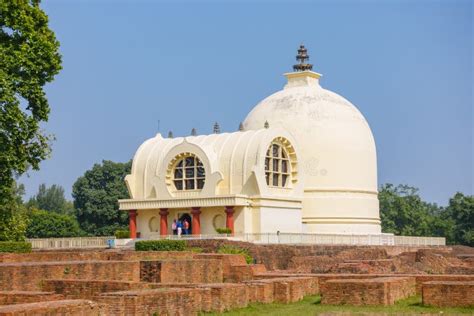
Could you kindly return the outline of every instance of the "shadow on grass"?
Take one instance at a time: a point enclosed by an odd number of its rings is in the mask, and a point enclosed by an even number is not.
[[[321,305],[321,297],[318,296],[312,304],[313,305]]]

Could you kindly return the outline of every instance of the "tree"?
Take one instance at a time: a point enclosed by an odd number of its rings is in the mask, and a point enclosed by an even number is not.
[[[0,218],[0,238],[7,238],[6,232],[13,221],[20,226],[26,223],[17,223],[21,216],[16,214],[20,206],[15,200],[15,177],[24,173],[28,168],[39,169],[39,163],[47,157],[50,152],[50,146],[51,136],[46,135],[40,128],[40,123],[48,120],[50,108],[43,88],[46,83],[51,82],[61,68],[61,57],[58,51],[59,43],[56,39],[54,34],[48,27],[48,19],[45,13],[39,8],[39,0],[20,0],[16,1],[0,1]]]
[[[95,164],[91,170],[86,171],[84,175],[77,179],[73,186],[73,194],[76,216],[82,229],[88,233],[94,235],[112,235],[118,229],[123,229],[127,227],[128,221],[128,216],[127,212],[119,211],[118,199],[124,199],[129,197],[127,189],[124,180],[125,176],[130,173],[131,165],[131,161],[126,163],[117,163],[110,161],[103,161],[102,164]]]
[[[26,232],[26,236],[29,238],[43,238],[66,237],[74,237],[82,235],[78,222],[73,216],[63,214],[59,214],[45,210],[31,209],[29,216],[30,220]]]
[[[55,184],[48,188],[44,183],[39,186],[38,192],[35,196],[31,197],[27,204],[28,207],[32,207],[43,210],[54,212],[61,214],[73,214],[73,207],[72,202],[66,200],[64,190],[61,186]]]
[[[430,225],[431,219],[429,214],[439,207],[434,204],[429,204],[423,201],[418,194],[418,189],[405,185],[399,185],[396,187],[391,184],[384,184],[379,192],[380,212],[383,232],[392,233],[397,235],[420,236],[431,236]]]
[[[23,196],[25,192],[23,184],[17,185],[15,180],[12,185],[11,191],[13,194],[11,201],[7,208],[1,205],[0,206],[0,241],[20,241],[24,240],[25,236],[26,229],[29,222],[28,218],[26,214],[26,209],[23,204],[22,196]]]
[[[465,195],[458,192],[449,200],[449,204],[442,217],[446,219],[451,219],[454,223],[453,237],[453,242],[459,244],[474,246],[474,195]]]

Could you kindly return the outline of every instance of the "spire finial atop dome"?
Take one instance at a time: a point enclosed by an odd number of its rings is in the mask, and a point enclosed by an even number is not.
[[[301,44],[298,50],[298,53],[295,60],[299,61],[299,64],[293,65],[293,69],[295,72],[298,71],[305,71],[312,70],[313,65],[305,62],[310,59],[308,53],[307,55],[307,50],[303,44]]]
[[[215,122],[214,126],[213,127],[213,133],[215,134],[219,134],[220,132],[220,127],[218,123],[219,122]]]

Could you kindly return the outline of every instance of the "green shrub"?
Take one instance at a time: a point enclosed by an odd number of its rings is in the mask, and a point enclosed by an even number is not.
[[[230,228],[216,228],[216,232],[220,234],[231,234],[232,232]]]
[[[27,242],[0,242],[0,252],[7,252],[24,253],[31,252],[32,248],[31,243]]]
[[[237,254],[242,255],[244,256],[247,263],[248,264],[250,264],[254,262],[253,257],[252,257],[247,249],[245,249],[230,245],[223,245],[218,248],[217,252],[219,253],[226,254]]]
[[[58,214],[54,212],[32,209],[29,215],[29,223],[27,227],[26,234],[27,238],[47,238],[70,237],[78,237],[82,235],[81,230],[77,221],[74,216],[68,215]]]
[[[183,240],[147,240],[145,241],[137,241],[135,244],[135,250],[140,251],[186,251],[186,242]]]
[[[118,239],[125,239],[130,238],[130,234],[129,230],[116,230],[114,236]]]

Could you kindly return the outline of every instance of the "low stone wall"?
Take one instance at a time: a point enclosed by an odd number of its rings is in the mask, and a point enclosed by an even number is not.
[[[244,284],[224,283],[206,284],[193,284],[189,283],[187,284],[165,283],[147,283],[151,289],[161,288],[165,289],[170,288],[206,289],[208,289],[201,294],[204,295],[204,302],[208,302],[202,306],[202,311],[209,312],[221,312],[235,308],[239,308],[246,307],[248,303],[248,297],[247,286]]]
[[[152,315],[155,313],[158,315],[196,315],[200,311],[211,305],[209,301],[210,295],[205,293],[211,289],[199,288],[175,288],[173,289],[162,289],[140,290],[117,292],[105,293],[98,296],[96,300],[105,307],[103,309],[105,315],[123,316],[142,315]]]
[[[422,294],[422,286],[424,283],[433,281],[448,282],[456,281],[463,282],[467,282],[474,281],[474,275],[415,275],[416,283],[416,289],[418,294]]]
[[[474,281],[467,282],[453,281],[432,281],[423,283],[422,288],[422,299],[424,305],[442,307],[474,307]]]
[[[41,290],[41,281],[45,279],[95,279],[110,280],[139,281],[139,271],[140,266],[139,262],[127,261],[71,261],[69,262],[36,262],[14,263],[4,263],[0,264],[0,288],[4,290],[19,290],[36,291]]]
[[[74,280],[57,279],[53,280],[44,280],[42,283],[42,289],[45,291],[49,291],[62,294],[66,299],[93,299],[98,295],[108,292],[123,291],[129,290],[144,289],[150,288],[151,284],[138,282],[126,281],[100,280]]]
[[[393,305],[396,301],[410,296],[415,295],[415,279],[407,277],[387,277],[385,278],[363,279],[353,279],[329,280],[321,286],[322,304],[339,305],[344,305],[346,304],[359,306],[362,305]]]
[[[33,303],[11,305],[0,307],[0,316],[27,316],[50,315],[86,316],[91,316],[100,315],[99,304],[85,300],[61,300],[59,301],[53,301]]]
[[[211,305],[209,310],[203,309],[203,311],[223,312],[229,310],[239,308],[245,308],[248,304],[248,298],[247,287],[243,284],[221,283],[222,284],[203,285],[199,285],[198,288],[210,289],[211,301]]]
[[[287,303],[299,301],[306,295],[314,295],[319,293],[319,283],[317,278],[313,277],[282,277],[278,278],[272,278],[247,281],[242,282],[248,286],[249,300],[252,302],[258,302],[269,303],[274,301],[282,303]]]
[[[274,303],[274,285],[271,281],[267,280],[256,280],[254,281],[244,281],[243,283],[247,285],[247,290],[249,303],[257,302],[264,303]]]
[[[132,261],[149,260],[172,259],[192,259],[195,254],[191,252],[171,251],[143,251],[121,250],[73,250],[69,251],[40,251],[29,253],[0,253],[0,262],[6,263],[21,262],[46,262],[69,261]]]
[[[267,272],[255,274],[254,279],[269,279],[281,277],[292,277],[305,276],[318,278],[320,286],[329,280],[340,279],[369,279],[385,277],[411,277],[415,278],[416,284],[416,293],[421,294],[422,285],[424,282],[435,281],[461,281],[465,282],[470,281],[474,281],[474,275],[444,275],[412,274],[336,274],[330,273],[324,274],[302,273],[294,273],[282,271],[274,271],[270,272]]]
[[[223,277],[222,264],[221,260],[211,259],[204,259],[196,260],[193,259],[189,260],[174,260],[152,261],[140,261],[140,280],[144,282],[159,283],[218,283],[223,282]]]
[[[34,291],[0,291],[0,305],[7,305],[29,303],[45,301],[59,300],[64,299],[63,295],[57,294],[53,291],[48,292]]]

